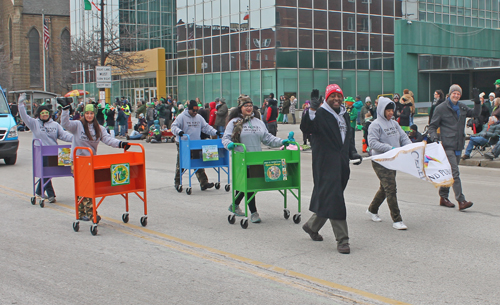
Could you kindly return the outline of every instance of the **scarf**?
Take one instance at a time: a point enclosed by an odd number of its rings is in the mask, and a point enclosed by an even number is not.
[[[240,143],[240,138],[241,132],[243,128],[243,124],[250,121],[254,116],[253,111],[252,114],[248,116],[243,116],[238,120],[234,124],[233,132],[231,136],[231,140],[235,143]]]
[[[327,104],[325,99],[321,107],[328,111],[330,113],[334,116],[338,124],[341,135],[342,141],[344,144],[346,134],[347,132],[347,126],[344,117],[345,111],[346,113],[346,109],[342,104],[340,110],[338,114]]]

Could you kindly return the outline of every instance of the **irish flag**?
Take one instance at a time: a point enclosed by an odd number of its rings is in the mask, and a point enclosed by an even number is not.
[[[94,6],[99,12],[100,10],[100,8],[92,1],[87,0],[83,0],[84,2],[84,9],[87,10],[92,10],[92,6]]]

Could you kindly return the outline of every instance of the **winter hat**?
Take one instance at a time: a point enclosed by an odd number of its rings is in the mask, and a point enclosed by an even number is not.
[[[144,114],[142,113],[140,113],[139,116],[139,118],[144,118]]]
[[[370,102],[371,104],[371,99],[368,95],[365,99],[365,103]]]
[[[188,106],[188,110],[192,110],[196,107],[199,107],[197,102],[194,100],[190,100]]]
[[[491,96],[496,97],[495,93],[492,92],[488,95]]]
[[[418,129],[417,125],[414,124],[410,126],[410,129],[416,131],[418,131]]]
[[[347,96],[349,97],[346,97],[344,101],[345,101],[345,104],[351,106],[353,105],[355,101],[353,97]]]
[[[247,95],[245,95],[241,94],[239,97],[237,103],[238,101],[238,108],[241,108],[244,104],[251,103],[252,103],[252,102],[251,98]]]
[[[400,99],[400,95],[397,93],[395,93],[393,97],[393,100],[397,98],[398,99]]]
[[[451,95],[454,91],[458,91],[460,94],[461,96],[462,94],[462,89],[459,85],[455,84],[453,84],[452,86],[451,84],[449,91],[449,95]]]
[[[35,116],[35,117],[39,118],[40,117],[40,113],[43,111],[48,111],[49,113],[49,118],[52,114],[51,110],[48,106],[42,105],[44,106],[39,106],[36,111]]]
[[[84,109],[84,112],[86,112],[90,111],[95,112],[95,108],[93,104],[87,104]]]
[[[384,111],[387,110],[391,109],[394,110],[395,108],[395,106],[394,101],[393,103],[392,101],[388,103],[385,108]],[[380,102],[383,97],[382,96],[379,100],[379,102]]]
[[[184,109],[184,107],[181,103],[178,107],[179,111],[180,110]]]
[[[359,94],[358,96],[357,94],[356,99],[361,100],[361,96]]]
[[[335,92],[340,93],[342,95],[342,99],[344,96],[342,90],[337,84],[331,84],[327,86],[325,92],[325,100],[327,100],[330,95]]]
[[[494,84],[495,85],[500,85],[500,79],[497,79]]]

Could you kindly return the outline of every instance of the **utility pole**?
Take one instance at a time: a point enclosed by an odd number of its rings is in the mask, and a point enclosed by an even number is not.
[[[101,38],[100,36],[101,42],[101,66],[105,66],[105,56],[104,49],[105,51],[104,45],[105,41],[104,32],[105,32],[104,27],[105,24],[104,19],[105,14],[104,13],[104,0],[101,0],[100,4],[101,12]],[[100,100],[102,96],[105,96],[105,89],[100,87],[99,92],[99,97],[98,101]],[[104,103],[106,103],[105,97],[104,99]]]

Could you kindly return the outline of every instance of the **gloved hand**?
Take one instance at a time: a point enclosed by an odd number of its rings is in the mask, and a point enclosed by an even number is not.
[[[222,133],[218,130],[217,129],[216,134],[218,138],[222,138],[223,134],[224,133]]]
[[[478,88],[473,88],[472,91],[473,100],[475,104],[479,104],[480,103],[479,90]]]
[[[294,136],[294,132],[292,130],[290,133],[289,131],[288,140],[291,142],[295,142]]]
[[[178,133],[179,137],[181,137],[185,134],[184,133],[182,130]]]
[[[356,165],[360,165],[362,162],[363,158],[357,153],[353,153],[350,158],[351,160],[355,160],[359,159],[359,161],[352,164]]]
[[[23,94],[20,94],[18,101],[19,104],[24,102],[25,100],[26,102],[26,93],[21,93]]]
[[[282,141],[282,145],[285,145],[286,146],[292,142],[288,139],[283,139]]]
[[[237,146],[232,142],[231,142],[227,145],[227,149],[230,150],[235,150],[233,149]]]
[[[319,90],[315,89],[313,89],[311,93],[311,99],[310,108],[313,110],[317,110],[320,106],[323,101],[323,97],[319,95]]]
[[[70,109],[71,107],[71,102],[72,102],[71,98],[60,97],[56,99],[57,103],[61,105],[63,108],[63,110]]]
[[[119,148],[124,148],[125,150],[125,151],[129,149],[132,146],[127,142],[121,141],[119,144]]]

